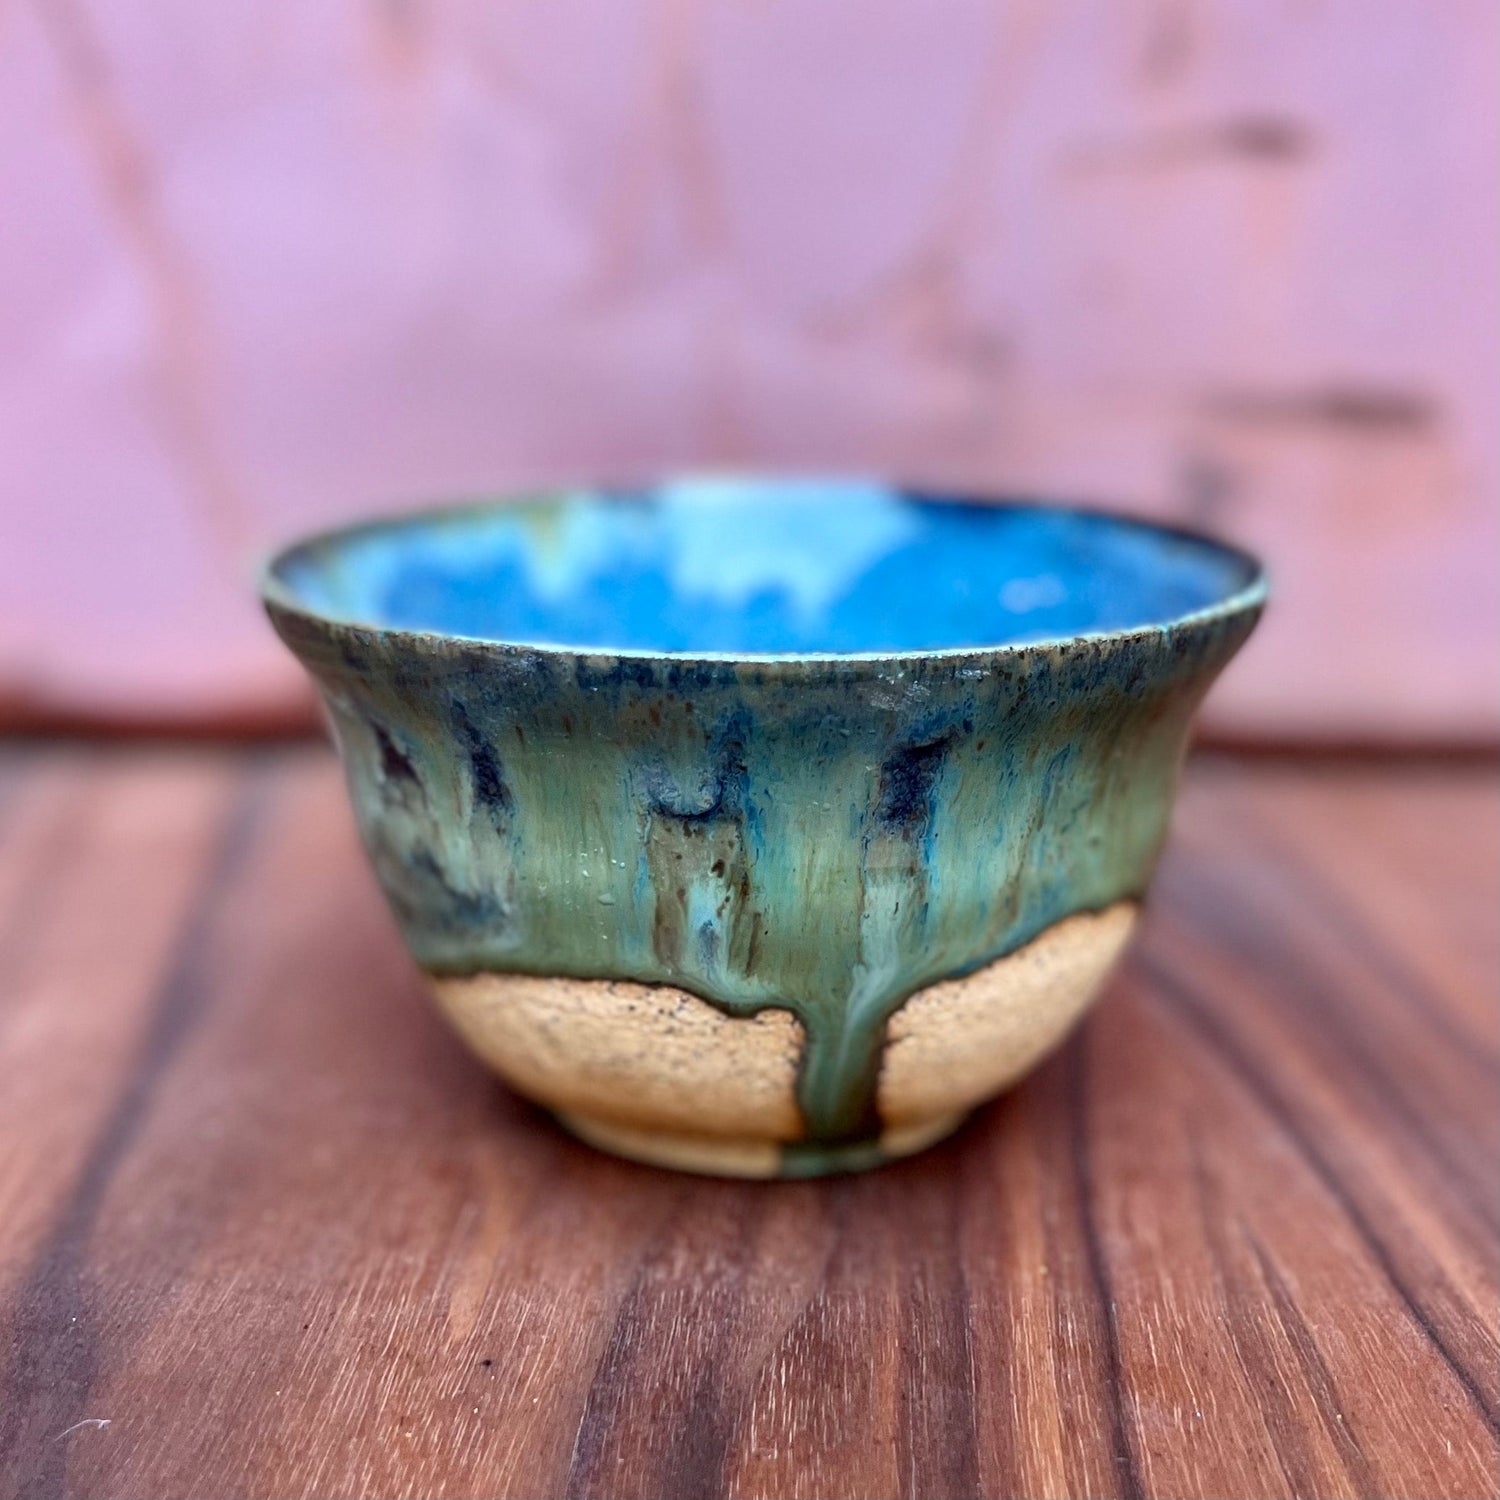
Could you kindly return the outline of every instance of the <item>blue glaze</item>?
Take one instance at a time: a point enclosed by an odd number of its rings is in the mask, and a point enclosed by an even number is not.
[[[619,499],[582,491],[562,498],[468,510],[419,521],[376,525],[339,541],[300,548],[282,565],[281,579],[298,599],[321,614],[347,621],[484,640],[581,649],[741,656],[902,652],[1014,644],[1162,624],[1214,605],[1247,584],[1252,573],[1244,559],[1199,540],[1101,515],[1052,509],[940,502],[873,484],[692,479]]]

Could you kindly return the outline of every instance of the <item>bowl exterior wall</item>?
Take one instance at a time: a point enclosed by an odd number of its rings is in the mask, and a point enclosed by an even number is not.
[[[893,1131],[919,1132],[1010,1078],[1006,1066],[973,1069],[945,1095],[943,1048],[901,1026],[927,1008],[950,1032],[986,1046],[979,978],[1079,917],[1135,910],[1164,837],[1194,707],[1255,624],[1256,608],[1212,614],[1163,629],[1030,647],[881,659],[692,660],[582,655],[380,631],[322,621],[272,603],[276,627],[313,675],[327,703],[366,847],[406,941],[470,1041],[520,1087],[582,1120],[581,1134],[654,1131],[776,1147],[777,1170],[846,1157]],[[1075,941],[1016,1056],[1029,1061],[1077,1015],[1119,949],[1117,922],[1106,940]],[[708,1013],[689,1042],[671,1033],[671,1007]],[[554,1036],[506,1047],[504,1037],[544,1025],[551,1004]],[[926,997],[973,979],[938,1011]],[[930,1077],[892,1086],[926,1056]],[[760,1078],[760,1110],[734,1103]],[[990,991],[1025,1010],[1012,983]]]

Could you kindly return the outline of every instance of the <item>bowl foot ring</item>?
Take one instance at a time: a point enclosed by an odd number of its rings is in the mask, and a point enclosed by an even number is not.
[[[804,1178],[867,1170],[921,1151],[956,1131],[968,1116],[967,1109],[913,1125],[885,1130],[879,1137],[829,1145],[810,1143],[783,1143],[761,1139],[682,1134],[644,1129],[589,1115],[558,1111],[556,1119],[571,1134],[599,1150],[640,1163],[703,1175],[740,1178]]]

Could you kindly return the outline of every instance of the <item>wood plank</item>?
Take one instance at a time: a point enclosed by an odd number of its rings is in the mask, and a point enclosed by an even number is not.
[[[0,1422],[0,1495],[771,1496],[1473,1496],[1500,1490],[1496,1035],[1494,774],[1205,760],[1194,766],[1140,945],[1091,1022],[1033,1077],[928,1155],[855,1179],[765,1185],[687,1179],[610,1160],[573,1143],[475,1066],[426,1005],[363,864],[331,759],[319,751],[38,750],[8,761],[0,837]]]
[[[6,1225],[7,1264],[34,1251],[38,1237],[61,1232],[56,1222],[71,1197],[78,1202],[78,1178],[107,1169],[99,1133],[130,1057],[152,1047],[153,1010],[216,834],[216,823],[240,771],[235,760],[158,751],[120,758],[74,749],[37,759],[9,806],[0,851],[0,1045],[5,1059],[5,1087],[0,1092],[0,1140],[25,1139],[28,1149],[0,1159],[0,1221]]]

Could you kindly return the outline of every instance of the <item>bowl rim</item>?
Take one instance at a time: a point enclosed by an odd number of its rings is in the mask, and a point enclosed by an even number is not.
[[[844,472],[821,474],[687,470],[640,481],[571,482],[503,490],[432,505],[404,508],[306,533],[263,552],[256,570],[258,594],[274,625],[280,615],[335,635],[353,635],[427,653],[458,649],[595,662],[718,667],[741,665],[751,668],[918,663],[1018,657],[1088,644],[1159,640],[1260,613],[1270,596],[1269,580],[1262,559],[1245,548],[1191,526],[1119,508],[980,490],[934,489],[882,477]],[[561,502],[582,495],[617,504],[668,481],[728,477],[773,484],[818,482],[880,486],[923,503],[1073,516],[1115,524],[1196,545],[1238,566],[1245,581],[1219,599],[1201,608],[1140,625],[1064,633],[1017,642],[869,651],[680,651],[542,642],[393,625],[311,606],[281,577],[281,569],[300,554],[353,541],[359,537],[531,503]]]

